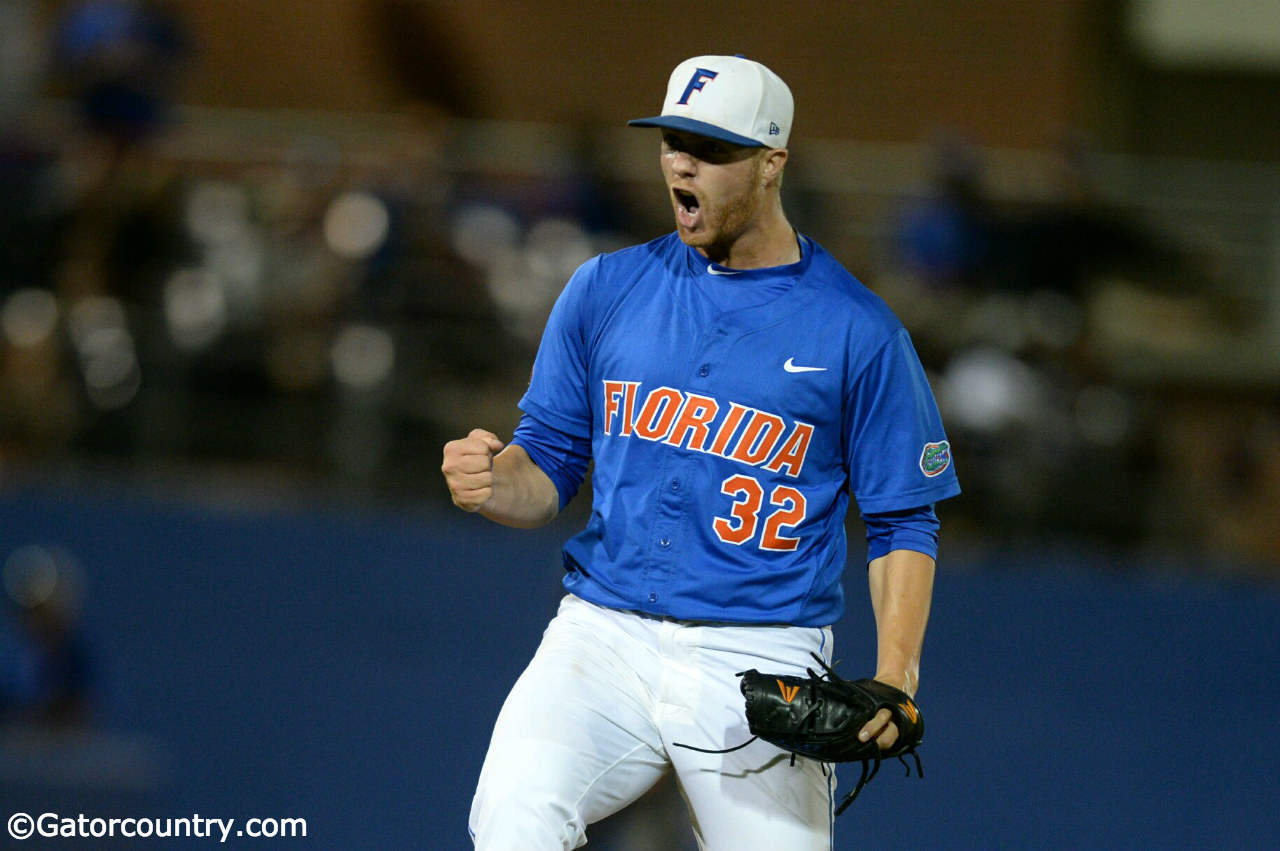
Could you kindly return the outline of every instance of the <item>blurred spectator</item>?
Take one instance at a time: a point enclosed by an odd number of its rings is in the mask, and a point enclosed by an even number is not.
[[[1054,291],[1078,302],[1088,296],[1090,285],[1110,276],[1121,277],[1167,288],[1202,278],[1194,257],[1105,199],[1091,162],[1092,151],[1084,140],[1071,136],[1054,152],[1059,160],[1052,196],[1043,202],[997,203],[984,186],[984,169],[979,150],[962,138],[947,136],[935,144],[929,192],[900,215],[893,228],[893,255],[903,271],[931,289],[959,288],[971,295],[993,292],[1020,294]]]
[[[992,211],[982,186],[982,165],[977,150],[965,140],[949,137],[937,143],[933,153],[932,189],[926,197],[905,210],[895,228],[895,255],[906,270],[930,288],[979,287],[989,278],[989,265],[994,223]]]
[[[160,0],[81,0],[72,5],[61,22],[56,35],[56,69],[78,101],[84,118],[93,130],[125,144],[148,136],[166,122],[179,66],[191,47],[178,17]]]
[[[1091,286],[1106,278],[1121,278],[1164,289],[1185,289],[1193,280],[1200,281],[1196,260],[1170,240],[1149,229],[1130,212],[1120,209],[1106,199],[1092,164],[1093,151],[1084,139],[1068,136],[1055,152],[1058,162],[1056,196],[1050,202],[1012,211],[1003,217],[995,237],[998,247],[992,284],[1012,292],[1054,291],[1078,300],[1088,297]]]
[[[0,642],[9,644],[0,657],[0,721],[39,727],[61,729],[86,726],[93,720],[94,670],[89,645],[80,625],[82,578],[73,557],[62,551],[29,544],[10,553],[3,567],[6,614],[12,614],[14,630],[0,633]]]

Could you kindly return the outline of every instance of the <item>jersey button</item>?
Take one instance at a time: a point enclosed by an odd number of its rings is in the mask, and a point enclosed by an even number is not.
[[[664,536],[665,537],[660,538],[658,542],[661,547],[666,548],[670,546],[671,542],[669,538]]]
[[[699,367],[697,372],[698,376],[703,377],[709,376],[710,368],[710,364],[704,364]]]
[[[649,602],[655,602],[659,599],[656,593],[649,593],[648,598]]]
[[[671,482],[670,487],[672,491],[678,491],[681,486],[679,479],[673,479]]]

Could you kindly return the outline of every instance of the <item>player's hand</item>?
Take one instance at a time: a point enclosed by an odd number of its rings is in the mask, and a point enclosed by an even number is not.
[[[898,728],[892,721],[892,713],[887,709],[881,709],[871,720],[867,722],[859,733],[859,740],[864,741],[875,740],[881,750],[887,750],[897,741],[899,734]],[[905,691],[903,683],[896,682],[890,677],[878,675],[874,678]]]
[[[465,511],[474,512],[482,508],[493,496],[493,469],[494,457],[505,445],[495,434],[482,429],[473,429],[466,438],[451,441],[444,446],[442,470],[454,504]]]

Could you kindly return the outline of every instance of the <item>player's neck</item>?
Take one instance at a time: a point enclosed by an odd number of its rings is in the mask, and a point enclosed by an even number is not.
[[[801,251],[796,233],[779,205],[754,223],[750,228],[741,233],[729,245],[714,245],[697,248],[699,252],[715,263],[733,269],[744,269],[769,268],[797,263],[801,258]]]

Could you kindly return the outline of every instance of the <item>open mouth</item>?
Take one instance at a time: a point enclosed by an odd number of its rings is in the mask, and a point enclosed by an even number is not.
[[[695,229],[699,226],[700,218],[700,202],[697,196],[688,190],[673,188],[672,193],[675,203],[677,224],[686,229]]]
[[[686,212],[691,213],[696,212],[700,206],[697,198],[693,193],[680,189],[673,189],[673,195],[676,201]]]

